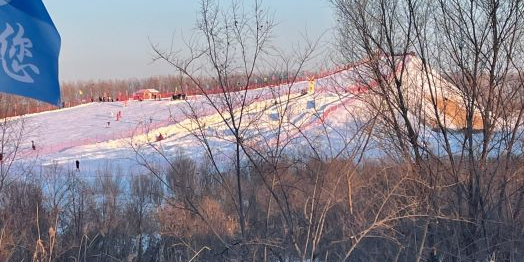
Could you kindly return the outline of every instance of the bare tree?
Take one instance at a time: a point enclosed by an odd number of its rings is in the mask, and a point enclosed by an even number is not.
[[[447,230],[460,229],[460,234],[453,243],[441,244],[442,251],[464,260],[481,260],[496,253],[505,258],[515,257],[514,237],[505,248],[500,245],[502,228],[517,226],[514,215],[509,221],[504,207],[520,201],[512,196],[521,194],[520,182],[507,177],[520,172],[520,144],[515,142],[521,138],[521,108],[520,104],[522,82],[521,71],[522,17],[523,3],[519,1],[440,1],[436,3],[428,1],[354,1],[332,0],[338,12],[340,25],[340,51],[344,59],[369,58],[369,66],[358,76],[365,83],[372,83],[367,101],[372,109],[379,113],[381,129],[401,157],[399,161],[412,163],[415,177],[426,190],[421,191],[428,213],[422,232],[424,237],[416,256],[420,260],[426,245],[431,248]],[[437,226],[435,216],[450,218],[449,228]],[[463,246],[453,247],[458,243],[467,243]],[[423,242],[427,235],[429,243]]]

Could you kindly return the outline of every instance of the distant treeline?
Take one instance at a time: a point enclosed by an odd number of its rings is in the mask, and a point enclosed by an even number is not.
[[[278,84],[284,82],[292,82],[303,80],[308,76],[314,74],[307,72],[294,73],[286,72],[273,72],[266,75],[260,75],[254,76],[249,79],[241,76],[232,76],[227,79],[220,81],[214,78],[202,78],[193,80],[186,78],[172,75],[162,76],[157,76],[140,79],[136,78],[117,80],[98,80],[63,82],[61,84],[62,100],[62,107],[70,107],[85,103],[94,102],[98,101],[98,97],[131,98],[134,92],[141,89],[155,89],[163,93],[198,93],[207,90],[221,90],[234,91],[245,88],[247,85],[251,86],[255,85],[260,86]],[[46,111],[57,109],[58,107],[29,98],[7,94],[0,94],[0,118]]]

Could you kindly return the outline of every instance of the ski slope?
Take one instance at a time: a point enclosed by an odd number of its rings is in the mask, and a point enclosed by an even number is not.
[[[80,171],[83,176],[99,176],[106,172],[118,170],[121,175],[145,173],[144,162],[152,163],[154,168],[160,168],[165,161],[161,153],[171,158],[186,157],[203,161],[210,152],[218,160],[218,164],[226,167],[233,162],[235,139],[226,123],[230,123],[223,94],[206,96],[193,96],[185,100],[140,101],[118,102],[97,102],[71,108],[23,116],[24,130],[21,148],[16,161],[20,167],[32,163],[34,173],[58,167],[66,171],[74,169],[75,160],[80,160]],[[302,94],[309,88],[309,80],[290,84],[253,89],[245,92],[229,93],[228,98],[238,111],[244,103],[241,137],[251,153],[277,157],[282,154],[295,157],[314,155],[325,159],[341,156],[350,157],[365,138],[363,129],[372,116],[358,96],[363,92],[359,69],[359,65],[316,79],[315,93]],[[423,96],[423,82],[414,74],[408,80],[416,83],[422,91],[413,92],[414,96]],[[373,142],[368,145],[368,155],[373,154]],[[165,139],[158,142],[154,140],[161,133]],[[31,150],[31,141],[35,142],[36,150]],[[116,122],[118,111],[123,116]]]

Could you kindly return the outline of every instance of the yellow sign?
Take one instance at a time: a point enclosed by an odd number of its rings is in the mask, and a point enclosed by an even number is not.
[[[315,88],[315,82],[316,82],[314,78],[310,78],[312,79],[309,79],[309,89],[308,93],[312,94],[313,92],[314,94]]]

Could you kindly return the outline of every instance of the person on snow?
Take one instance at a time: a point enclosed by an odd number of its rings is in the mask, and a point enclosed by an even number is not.
[[[78,171],[80,171],[79,168],[80,163],[79,160],[76,160],[75,163],[77,172]]]
[[[36,150],[36,147],[34,141],[31,141],[32,145],[31,148],[32,146],[32,150]]]

